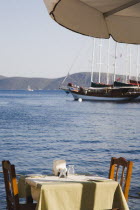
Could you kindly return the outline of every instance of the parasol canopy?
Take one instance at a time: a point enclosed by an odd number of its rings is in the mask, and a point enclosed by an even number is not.
[[[100,38],[109,38],[110,34],[117,42],[129,43],[134,44],[140,44],[140,0],[43,0],[46,6],[50,15],[56,22],[65,27],[69,29],[78,33],[93,37]]]

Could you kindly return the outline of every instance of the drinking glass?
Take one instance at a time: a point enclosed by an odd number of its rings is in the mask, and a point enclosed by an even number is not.
[[[68,175],[74,175],[75,173],[74,165],[69,165],[68,168]]]

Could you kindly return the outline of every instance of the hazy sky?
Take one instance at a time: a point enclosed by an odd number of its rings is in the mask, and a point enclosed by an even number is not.
[[[49,16],[43,0],[0,0],[0,75],[7,76],[17,76],[34,77],[53,78],[65,76],[72,66],[73,71],[90,71],[91,61],[92,44],[93,40],[90,38],[70,31],[62,27],[53,21]],[[98,55],[100,52],[99,47],[97,47]],[[120,58],[123,57],[120,51],[119,53]],[[136,49],[135,47],[133,54],[136,54]],[[112,41],[111,46],[115,44]],[[107,47],[104,47],[104,50],[107,50]],[[112,51],[112,58],[113,56],[113,49]],[[103,58],[106,60],[108,58]],[[112,64],[110,64],[112,69]],[[104,66],[102,64],[102,69]],[[122,48],[122,45],[119,46]],[[107,51],[104,52],[107,54]],[[100,62],[98,61],[96,64]]]

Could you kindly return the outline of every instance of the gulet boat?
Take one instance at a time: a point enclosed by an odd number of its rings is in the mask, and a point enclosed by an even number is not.
[[[92,88],[94,87],[85,88],[81,87],[73,88],[69,87],[69,89],[75,100],[79,100],[80,99],[84,100],[101,101],[120,101],[133,100],[140,96],[140,88],[138,87],[113,87],[109,86],[111,87]]]
[[[126,82],[122,82],[116,79],[116,59],[117,43],[115,43],[115,54],[114,73],[113,84],[109,84],[109,68],[107,74],[107,80],[105,85],[105,83],[101,83],[101,65],[100,66],[98,74],[99,74],[98,79],[98,83],[93,82],[94,66],[93,62],[95,54],[95,47],[93,47],[92,54],[92,58],[93,58],[92,62],[91,75],[91,86],[87,88],[85,87],[81,87],[74,85],[71,83],[68,84],[68,87],[70,92],[73,96],[75,100],[79,100],[80,99],[84,100],[101,101],[119,101],[134,100],[139,97],[140,97],[140,89],[139,84],[138,82],[130,81],[130,73],[129,76],[129,80],[127,80],[127,74],[126,77]],[[100,60],[99,64],[102,64],[101,61],[101,52],[102,40],[100,40],[100,47],[99,51],[100,53],[100,57],[99,55]],[[109,54],[110,42],[109,44],[108,51],[108,56]],[[94,41],[93,46],[95,46],[95,38]],[[109,56],[108,58],[108,67],[109,65]]]

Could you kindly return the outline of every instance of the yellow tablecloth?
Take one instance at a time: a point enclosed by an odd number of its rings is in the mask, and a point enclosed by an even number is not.
[[[122,210],[127,210],[129,209],[126,202],[120,187],[116,182],[93,182],[89,183],[75,183],[67,184],[69,183],[60,184],[56,184],[42,185],[40,192],[40,196],[38,204],[38,210],[103,210],[107,209],[118,208]]]
[[[121,210],[129,210],[129,209],[120,186],[117,182],[110,180],[102,181],[98,181],[76,182],[56,182],[58,181],[50,182],[52,181],[48,182],[41,183],[39,178],[38,181],[38,185],[36,179],[36,183],[32,180],[28,180],[31,185],[31,189],[33,197],[37,202],[38,200],[37,210],[108,210],[114,208],[118,208]]]

